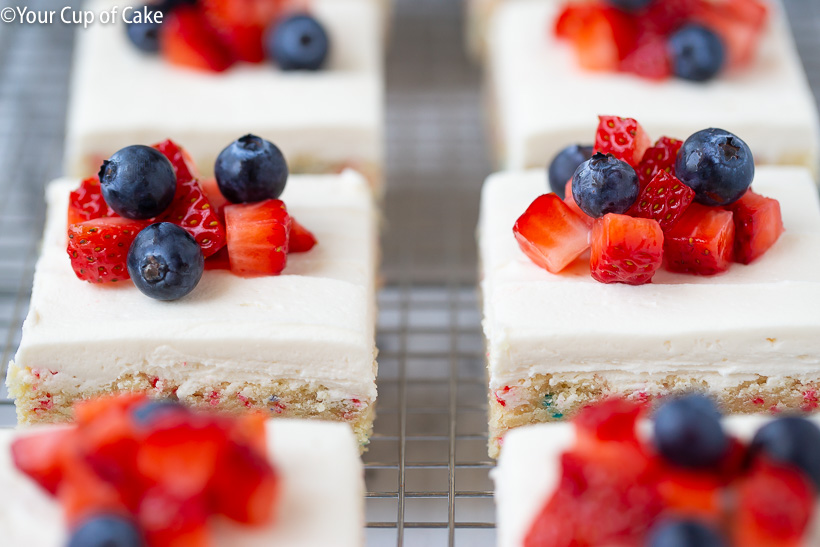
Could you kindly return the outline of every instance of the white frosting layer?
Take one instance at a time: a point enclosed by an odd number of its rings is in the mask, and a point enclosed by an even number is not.
[[[9,373],[9,385],[27,367],[57,372],[42,376],[42,390],[77,392],[106,385],[125,374],[141,372],[180,383],[179,395],[188,395],[221,383],[256,383],[279,378],[303,380],[328,386],[332,398],[375,399],[375,326],[376,214],[367,184],[359,174],[348,170],[341,175],[291,176],[282,198],[292,215],[316,235],[318,243],[310,252],[288,255],[288,265],[282,275],[243,279],[227,271],[206,271],[196,289],[189,296],[174,302],[160,302],[144,296],[130,282],[113,287],[78,281],[66,254],[66,213],[69,191],[79,183],[75,180],[60,180],[50,185],[47,194],[49,207],[41,257],[37,263],[30,309],[24,324],[21,344]]]
[[[725,274],[708,277],[659,271],[650,285],[601,284],[590,277],[588,261],[580,260],[558,275],[552,274],[532,263],[519,248],[511,232],[515,221],[536,197],[548,191],[545,170],[500,173],[490,177],[483,190],[479,230],[484,302],[484,330],[487,341],[491,389],[539,374],[562,373],[603,373],[609,381],[625,388],[641,378],[635,374],[682,374],[701,379],[715,389],[739,384],[758,375],[817,380],[820,368],[820,259],[820,208],[816,189],[807,171],[799,168],[762,167],[757,170],[753,188],[761,194],[779,199],[786,231],[772,249],[751,265],[734,264]]]
[[[511,431],[504,437],[504,445],[497,467],[490,473],[495,485],[498,547],[522,547],[526,536],[539,513],[556,488],[560,473],[560,455],[573,447],[575,439],[574,424],[563,422],[522,427]],[[740,439],[750,440],[767,419],[759,416],[733,416],[724,420],[727,430]],[[820,531],[816,525],[811,535],[816,541],[820,541]]]
[[[282,493],[273,524],[262,528],[245,527],[223,520],[214,524],[214,547],[269,547],[275,545],[286,545],[290,547],[360,547],[363,543],[364,507],[364,476],[357,445],[350,429],[345,424],[302,420],[276,419],[267,423],[270,460],[279,472],[282,482]],[[11,442],[18,434],[11,430],[0,430],[0,489],[4,494],[0,499],[0,534],[6,546],[61,547],[67,544],[67,533],[60,504],[13,466],[9,449]],[[35,433],[42,428],[26,430]]]
[[[160,57],[144,55],[129,43],[122,23],[105,25],[98,23],[78,31],[67,131],[66,172],[72,176],[87,176],[89,168],[122,147],[137,143],[151,144],[170,137],[184,144],[198,166],[209,173],[219,152],[235,139],[250,132],[275,142],[290,160],[305,158],[321,162],[380,165],[382,152],[383,103],[382,59],[383,7],[371,0],[311,0],[311,10],[328,30],[331,46],[327,67],[317,72],[282,72],[269,63],[258,65],[241,63],[221,74],[201,72],[175,66]],[[96,12],[126,3],[120,0],[93,0],[85,8]]]
[[[658,83],[627,74],[587,71],[579,67],[570,45],[555,38],[551,28],[563,3],[552,0],[509,0],[500,3],[493,18],[490,34],[490,85],[504,167],[510,169],[544,166],[559,151],[569,144],[592,142],[599,113],[636,118],[655,140],[663,135],[684,139],[696,131],[709,127],[720,127],[740,135],[751,147],[758,163],[802,164],[815,171],[818,163],[818,118],[816,108],[780,3],[772,0],[771,21],[751,66],[721,76],[708,84],[693,83],[674,78]]]

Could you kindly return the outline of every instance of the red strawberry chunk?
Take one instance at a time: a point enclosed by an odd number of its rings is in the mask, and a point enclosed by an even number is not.
[[[659,34],[666,35],[672,32],[684,24],[688,21],[693,11],[701,4],[701,0],[660,0],[651,2],[642,15],[641,19],[641,23],[649,30]]]
[[[655,144],[646,150],[636,170],[640,183],[642,188],[646,186],[661,170],[675,176],[675,164],[678,153],[683,143],[682,141],[664,136],[659,139]]]
[[[782,219],[780,205],[777,200],[765,197],[748,190],[742,198],[728,207],[733,214],[735,229],[734,260],[744,264],[749,264],[764,254],[767,250],[773,246],[785,230]]]
[[[600,8],[594,4],[589,3],[585,4],[580,4],[568,3],[556,19],[554,27],[554,35],[559,38],[573,40],[591,18]]]
[[[109,208],[102,195],[100,183],[98,177],[91,177],[82,181],[78,189],[71,192],[69,200],[68,215],[68,225],[75,224],[89,220],[115,215]]]
[[[648,283],[662,264],[664,235],[659,224],[655,220],[638,218],[610,213],[595,221],[591,237],[591,273],[593,278],[603,283],[624,283],[634,285]]]
[[[202,0],[201,5],[204,12],[209,21],[219,32],[222,39],[237,60],[256,63],[262,62],[265,58],[264,43],[264,35],[267,28],[281,15],[284,3],[282,0]]]
[[[292,226],[289,238],[288,253],[298,253],[310,251],[317,243],[315,236],[308,230],[294,219],[292,219]]]
[[[589,226],[578,216],[555,194],[547,194],[536,198],[524,213],[516,222],[513,228],[514,235],[521,249],[536,265],[557,274],[589,248]]]
[[[63,456],[63,448],[69,440],[72,433],[71,429],[67,428],[41,433],[35,433],[18,438],[13,441],[11,448],[11,453],[14,464],[18,469],[33,479],[43,488],[53,495],[57,493],[62,476],[61,468]]]
[[[634,167],[638,165],[643,157],[645,152],[650,146],[651,142],[647,134],[636,120],[629,118],[622,118],[615,116],[599,116],[599,123],[596,134],[594,151],[606,154],[610,154]]]
[[[199,9],[193,6],[182,6],[169,13],[164,21],[160,42],[161,52],[168,61],[174,64],[200,70],[220,72],[228,69],[234,62],[231,52],[221,39],[218,33]]]
[[[683,214],[678,221],[665,235],[664,250],[667,262],[667,267],[670,271],[708,275],[713,275],[728,270],[732,259],[735,235],[735,228],[731,212],[720,209],[708,207],[693,202]]]
[[[667,41],[664,36],[652,34],[642,37],[635,48],[626,55],[621,62],[619,67],[621,71],[635,74],[644,78],[656,80],[664,80],[672,76],[672,68],[668,52]]]
[[[226,235],[223,223],[195,179],[188,180],[178,179],[176,192],[173,202],[165,212],[155,219],[159,221],[165,221],[173,223],[183,228],[199,243],[205,258],[214,254],[226,244]]]
[[[643,406],[626,400],[620,397],[612,397],[585,407],[576,416],[573,421],[578,435],[587,435],[596,441],[612,441],[632,443],[637,443],[638,439],[635,428],[638,419],[642,414]]]
[[[158,487],[146,492],[138,509],[137,520],[145,536],[146,544],[152,547],[207,547],[212,544],[207,524],[208,513],[205,501],[202,497],[186,498],[164,488]]]
[[[126,262],[129,249],[134,239],[141,229],[146,226],[145,222],[115,217],[108,217],[87,221],[69,226],[67,251],[75,273],[79,279],[96,283],[105,283],[121,281],[129,278]]]
[[[632,18],[619,10],[603,7],[598,8],[584,14],[582,22],[574,29],[573,44],[580,66],[589,70],[615,71],[620,63],[634,47],[637,29]]]
[[[572,182],[570,179],[565,186],[565,197],[564,201],[570,209],[584,221],[591,230],[595,219],[586,214],[577,204],[572,193]]]
[[[227,236],[227,243],[232,272],[244,276],[267,275],[278,275],[283,271],[286,265],[288,249],[288,242],[292,221],[283,202],[279,200],[268,200],[258,203],[227,205],[225,209]]]
[[[224,223],[224,207],[231,203],[223,195],[220,190],[217,182],[215,178],[209,178],[199,181],[200,187],[207,198],[212,208],[217,214],[222,222]]]
[[[152,146],[163,154],[171,163],[173,167],[178,181],[182,180],[184,181],[199,178],[199,173],[192,159],[186,150],[171,140],[169,139],[159,143]]]
[[[218,465],[219,472],[214,475],[210,487],[210,502],[214,511],[238,522],[249,524],[268,524],[273,518],[280,483],[277,476],[268,463],[265,456],[260,454],[249,447],[233,444],[224,447],[219,456]]]
[[[694,20],[710,28],[720,36],[727,48],[728,54],[728,62],[730,67],[740,67],[749,63],[753,58],[760,40],[768,15],[768,10],[766,6],[756,0],[724,0],[720,2],[703,2],[698,5],[693,15]]]
[[[205,259],[205,270],[230,270],[230,260],[227,245],[216,252],[216,253]]]
[[[659,171],[652,180],[641,192],[638,199],[628,213],[631,216],[656,220],[659,224],[663,232],[667,232],[679,219],[695,198],[695,193],[692,189],[665,171]]]

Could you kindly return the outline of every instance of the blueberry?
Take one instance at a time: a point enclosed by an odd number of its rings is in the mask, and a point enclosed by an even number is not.
[[[141,230],[132,244],[127,257],[127,266],[131,278],[139,290],[149,297],[160,300],[176,300],[190,293],[197,285],[203,273],[204,267],[204,259],[200,246],[193,237],[180,227],[170,223],[163,222],[153,224]]]
[[[298,14],[289,17],[278,23],[266,36],[266,47],[268,56],[283,70],[318,70],[325,62],[329,49],[329,41],[327,33],[321,24],[314,18],[308,15]]]
[[[126,23],[126,30],[128,37],[136,48],[147,53],[157,53],[160,47],[159,42],[159,35],[162,24],[154,21],[153,16],[150,22],[136,22]],[[152,11],[165,11],[158,6],[154,6]]]
[[[733,203],[745,194],[752,182],[755,170],[752,152],[744,141],[735,135],[722,129],[710,128],[695,133],[686,140],[679,151],[676,160],[676,176],[696,192],[695,200],[707,206],[723,206]]]
[[[147,401],[135,408],[132,412],[132,416],[137,423],[141,425],[149,425],[156,419],[162,416],[172,414],[184,409],[182,405],[176,401],[168,399],[156,400]]]
[[[575,172],[572,178],[572,190],[573,198],[581,209],[588,215],[595,218],[601,217],[608,213],[624,213],[634,204],[638,197],[640,188],[636,172],[631,166],[609,154],[596,153],[591,158],[580,165]]]
[[[758,430],[752,441],[749,452],[753,455],[761,453],[776,461],[792,464],[806,473],[820,491],[820,428],[809,420],[794,416],[788,416],[771,421]]]
[[[702,523],[692,520],[669,520],[656,526],[650,536],[648,547],[727,547],[728,544],[718,531]]]
[[[79,524],[73,532],[68,543],[68,547],[143,547],[145,543],[142,535],[133,522],[127,519],[113,515],[99,515],[87,519]]]
[[[708,81],[717,75],[725,65],[726,55],[724,44],[718,35],[708,28],[694,24],[690,24],[679,29],[669,38],[668,45],[673,71],[679,78],[699,82]]]
[[[654,443],[659,453],[671,463],[688,468],[706,468],[714,466],[720,462],[729,449],[729,441],[723,430],[720,420],[720,413],[711,399],[703,395],[691,394],[670,400],[657,409],[654,416]]]
[[[284,190],[289,173],[287,163],[279,148],[270,142],[254,135],[246,135],[233,142],[220,153],[215,164],[215,174],[220,191],[229,200],[234,203],[255,202],[278,198]]]
[[[654,0],[607,0],[609,4],[613,6],[622,10],[632,12],[641,10],[647,7]]]
[[[159,215],[172,203],[176,189],[176,177],[173,166],[164,155],[152,147],[141,145],[132,145],[118,151],[102,164],[99,173],[102,193],[105,201],[116,213],[123,217],[133,219],[147,219]]]
[[[565,148],[556,155],[552,160],[548,168],[548,179],[551,191],[557,194],[562,200],[565,199],[565,190],[566,184],[572,177],[577,168],[585,161],[589,160],[593,152],[593,146],[584,146],[575,144]]]

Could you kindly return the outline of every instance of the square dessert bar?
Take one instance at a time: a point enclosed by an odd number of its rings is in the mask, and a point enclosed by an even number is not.
[[[754,153],[757,163],[802,165],[816,173],[818,164],[818,117],[816,108],[781,5],[776,1],[771,2],[770,18],[754,59],[747,66],[723,73],[709,83],[695,83],[675,78],[656,83],[630,74],[588,71],[580,67],[570,46],[556,38],[551,30],[564,3],[556,0],[508,0],[498,4],[491,23],[488,81],[489,101],[499,164],[505,169],[543,168],[562,148],[572,144],[589,144],[589,128],[601,113],[618,112],[623,116],[638,119],[650,134],[687,136],[706,127],[729,128],[743,137]]]
[[[171,303],[146,298],[133,284],[98,285],[77,280],[66,253],[66,215],[69,193],[79,181],[65,179],[52,183],[47,190],[48,210],[42,252],[36,267],[31,302],[19,349],[10,367],[7,382],[21,423],[50,422],[70,419],[72,401],[110,392],[142,390],[155,397],[175,397],[189,405],[230,410],[263,409],[276,416],[316,418],[349,422],[364,447],[371,431],[376,394],[375,299],[375,276],[377,265],[377,217],[368,185],[361,175],[349,170],[339,175],[292,175],[282,197],[291,213],[313,232],[319,243],[308,253],[290,254],[283,275],[245,278],[224,270],[207,270],[193,294]]]
[[[814,313],[820,305],[820,209],[816,187],[806,169],[791,167],[758,167],[752,189],[779,201],[786,232],[768,252],[750,265],[734,264],[729,272],[709,277],[658,271],[650,285],[601,284],[590,277],[589,261],[576,261],[558,276],[538,267],[520,249],[511,231],[516,220],[536,197],[548,191],[544,170],[499,173],[490,177],[483,190],[479,229],[485,333],[489,374],[490,452],[496,455],[504,432],[518,426],[568,417],[581,407],[612,393],[643,399],[678,391],[699,390],[710,392],[727,411],[749,413],[773,410],[817,408],[820,397],[820,314]]]
[[[325,66],[317,71],[282,71],[268,61],[258,65],[240,63],[222,73],[202,72],[174,65],[158,55],[145,55],[130,44],[122,20],[115,24],[96,24],[78,32],[66,138],[66,174],[81,177],[98,170],[102,160],[128,144],[158,142],[170,135],[184,143],[194,162],[206,175],[212,172],[215,158],[225,145],[244,134],[253,133],[274,142],[289,160],[291,172],[319,173],[337,172],[348,166],[366,174],[374,185],[380,182],[382,166],[383,102],[382,54],[383,46],[383,6],[372,0],[309,0],[309,10],[327,30],[331,49]],[[109,0],[94,0],[85,9],[100,11],[119,3]]]
[[[260,528],[251,528],[223,521],[213,529],[212,544],[216,547],[258,547],[274,545],[286,545],[292,547],[313,547],[321,545],[332,545],[342,547],[361,547],[364,542],[364,484],[363,469],[354,438],[347,427],[334,423],[298,420],[271,420],[267,425],[269,459],[278,471],[282,486],[281,497],[273,523]],[[9,448],[13,439],[26,434],[0,429],[0,487],[4,493],[0,501],[0,535],[6,545],[30,545],[40,547],[55,547],[66,545],[68,533],[59,503],[13,465]]]

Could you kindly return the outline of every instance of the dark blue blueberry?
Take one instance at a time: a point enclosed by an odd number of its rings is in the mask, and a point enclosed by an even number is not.
[[[102,193],[105,201],[116,213],[123,217],[133,219],[146,219],[154,217],[165,211],[172,202],[176,189],[176,177],[173,166],[164,155],[152,147],[141,145],[132,145],[118,151],[102,164],[99,173]]]
[[[72,533],[68,543],[68,547],[143,547],[145,543],[142,535],[134,523],[127,519],[112,515],[98,515],[81,522]]]
[[[641,10],[647,7],[654,0],[607,0],[609,4],[615,7],[625,11],[633,12]]]
[[[648,547],[727,547],[728,544],[718,531],[707,525],[693,520],[670,520],[661,523],[655,527],[650,536]]]
[[[204,258],[200,247],[193,237],[180,227],[170,223],[163,222],[153,224],[145,228],[137,235],[130,248],[127,259],[127,265],[130,277],[139,290],[149,297],[160,300],[176,300],[190,293],[197,285],[204,271]]]
[[[609,154],[596,153],[591,158],[580,165],[575,172],[572,178],[572,187],[573,198],[581,209],[588,215],[595,218],[601,217],[608,213],[623,214],[634,204],[638,197],[640,188],[637,174],[631,166]]]
[[[254,135],[246,135],[233,142],[220,153],[215,164],[215,176],[221,192],[227,199],[234,203],[255,202],[278,198],[284,190],[289,173],[287,163],[279,148],[270,142]]]
[[[126,31],[129,38],[133,44],[138,49],[147,53],[155,53],[159,51],[159,36],[162,23],[158,23],[152,17],[150,22],[126,22]],[[152,6],[152,11],[165,11],[159,6]]]
[[[752,440],[750,451],[752,455],[762,453],[771,459],[793,465],[805,472],[811,479],[820,492],[820,428],[809,420],[794,416],[788,416],[774,420],[760,428]]]
[[[266,47],[268,56],[283,70],[318,70],[325,62],[329,49],[329,41],[327,33],[321,24],[311,16],[299,14],[288,17],[276,25],[266,36]]]
[[[699,82],[708,81],[717,75],[724,66],[726,57],[725,48],[722,41],[718,35],[709,29],[700,25],[690,24],[679,29],[669,38],[668,47],[673,71],[679,78]]]
[[[132,416],[137,423],[141,425],[148,425],[156,419],[162,416],[179,412],[185,408],[178,402],[168,399],[154,400],[145,402],[133,410]]]
[[[584,162],[591,158],[593,151],[593,146],[584,146],[575,144],[565,148],[556,155],[552,160],[548,168],[548,180],[551,191],[557,194],[562,200],[565,199],[565,190],[566,184],[572,177],[578,167]]]
[[[691,394],[685,396],[673,398],[658,408],[654,416],[654,443],[658,451],[665,459],[679,466],[690,468],[707,468],[717,465],[726,454],[729,447],[729,440],[723,430],[720,420],[720,413],[711,399],[701,394]]]
[[[696,192],[695,200],[707,206],[723,206],[733,203],[745,194],[752,182],[755,170],[752,152],[744,141],[735,135],[722,129],[710,128],[695,133],[686,140],[679,151],[676,160],[676,176]]]

